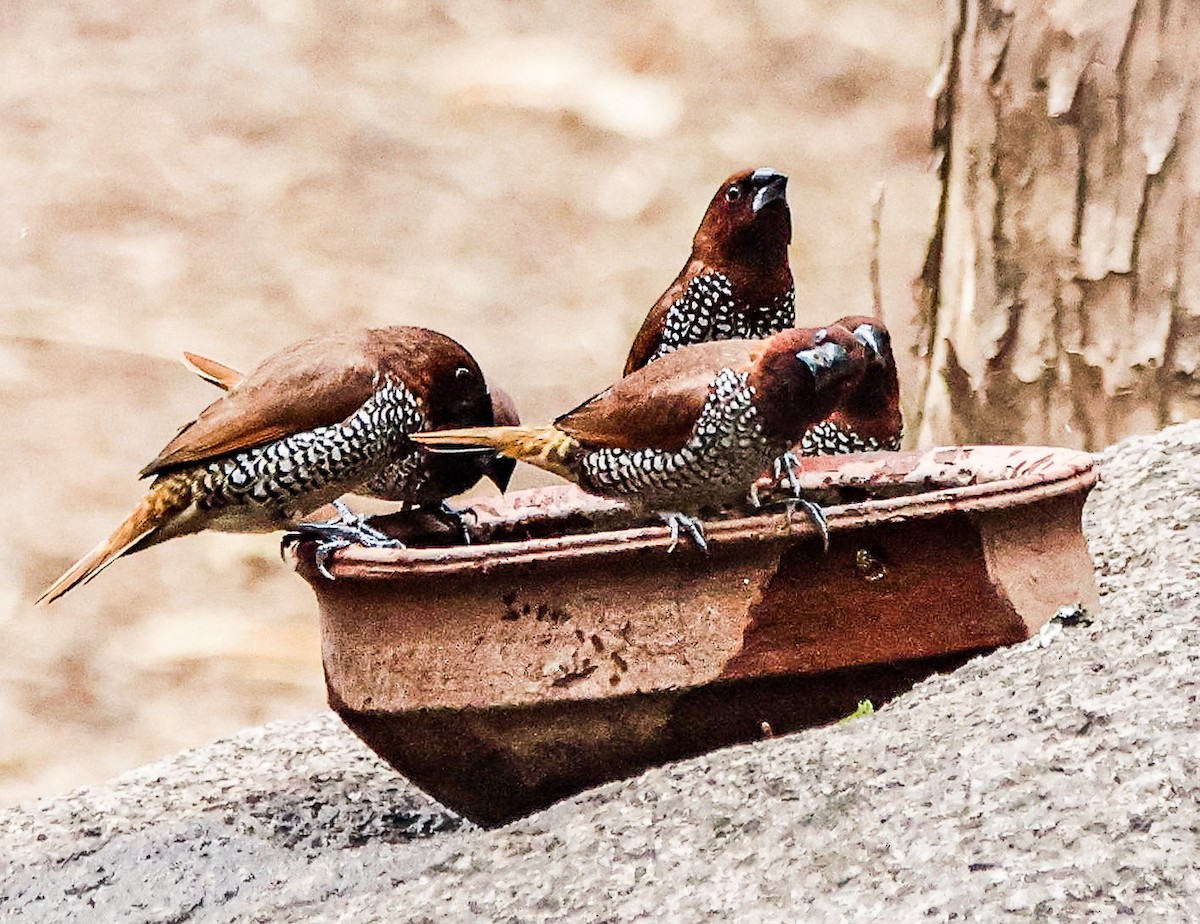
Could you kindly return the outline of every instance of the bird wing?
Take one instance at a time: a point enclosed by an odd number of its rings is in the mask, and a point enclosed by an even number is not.
[[[300,342],[272,355],[182,429],[140,474],[144,477],[258,446],[276,439],[345,420],[366,402],[376,388],[378,363],[370,350],[370,331],[362,330]]]
[[[727,340],[698,344],[675,351],[632,373],[555,421],[555,426],[590,448],[653,449],[676,451],[687,443],[710,391],[710,386],[722,369],[747,370],[762,350],[764,341]]]
[[[684,295],[688,281],[703,269],[696,260],[689,260],[670,287],[663,293],[647,315],[633,342],[626,361],[623,374],[628,375],[648,364],[660,344],[663,330],[667,315],[673,305]]]

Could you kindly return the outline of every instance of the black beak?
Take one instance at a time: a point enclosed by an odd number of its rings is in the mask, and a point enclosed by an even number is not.
[[[493,482],[502,493],[506,492],[516,466],[516,460],[506,457],[497,455],[488,462],[484,469],[483,475]]]
[[[515,403],[511,397],[502,388],[491,386],[490,391],[494,426],[518,426],[521,422]],[[496,454],[484,467],[483,475],[493,482],[502,493],[506,492],[516,466],[516,460]]]
[[[886,358],[881,331],[872,325],[868,324],[860,324],[852,333],[855,339],[862,343],[871,355],[871,361],[880,365],[886,364]]]
[[[788,178],[784,175],[770,168],[763,167],[755,170],[750,176],[750,185],[755,191],[752,203],[752,210],[755,214],[771,202],[778,200],[786,202],[786,189]]]
[[[800,351],[796,354],[796,358],[807,366],[813,375],[816,387],[819,390],[831,380],[839,376],[830,375],[849,360],[849,355],[845,349],[836,343],[825,342],[817,346]]]

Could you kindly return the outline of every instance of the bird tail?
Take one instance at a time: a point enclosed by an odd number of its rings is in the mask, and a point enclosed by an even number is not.
[[[445,453],[491,451],[507,457],[528,463],[573,481],[578,480],[578,471],[574,462],[579,446],[578,442],[568,434],[552,425],[534,427],[516,426],[484,427],[433,431],[411,434],[409,438],[434,452]]]
[[[225,391],[231,391],[244,377],[242,373],[217,361],[188,351],[183,351],[184,364],[196,375]]]
[[[156,482],[134,511],[126,518],[108,538],[101,542],[72,566],[37,599],[36,604],[49,604],[80,584],[88,582],[121,556],[160,542],[174,534],[162,535],[163,529],[190,501],[182,497],[171,481]]]

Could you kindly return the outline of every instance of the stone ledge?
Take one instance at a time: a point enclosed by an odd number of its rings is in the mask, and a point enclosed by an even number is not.
[[[332,716],[269,725],[137,770],[110,783],[0,813],[0,917],[32,921],[405,921],[700,920],[989,920],[1040,915],[1050,920],[1185,919],[1200,907],[1200,863],[1193,848],[1200,821],[1200,716],[1195,709],[1200,635],[1200,425],[1190,424],[1125,442],[1102,454],[1102,481],[1088,505],[1084,522],[1104,600],[1094,625],[1064,630],[1052,645],[1005,649],[921,685],[872,717],[683,761],[588,793],[498,831],[482,832],[438,808],[372,757]]]

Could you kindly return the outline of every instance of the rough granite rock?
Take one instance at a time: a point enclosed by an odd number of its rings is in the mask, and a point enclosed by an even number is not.
[[[440,809],[371,757],[331,716],[267,726],[129,773],[109,784],[0,813],[0,918],[27,921],[263,922],[608,921],[1001,921],[1200,920],[1200,620],[1200,422],[1121,443],[1102,454],[1102,480],[1088,504],[1084,519],[1104,601],[1095,621],[977,659],[954,673],[929,679],[875,714],[847,723],[719,752],[594,790],[498,831],[481,831]]]

